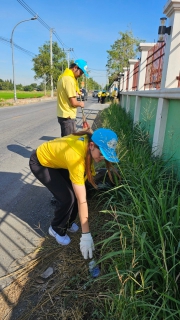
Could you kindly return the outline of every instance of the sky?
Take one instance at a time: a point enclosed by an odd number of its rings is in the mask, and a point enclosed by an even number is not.
[[[164,16],[163,11],[164,6],[167,4],[168,0],[153,0],[149,1],[145,0],[71,0],[0,0],[0,79],[7,80],[13,79],[12,60],[12,49],[10,43],[11,36],[14,26],[13,40],[15,44],[22,48],[21,50],[14,47],[14,62],[15,80],[16,84],[28,85],[35,82],[40,83],[41,81],[34,80],[34,75],[32,58],[39,53],[39,49],[45,42],[50,40],[50,28],[53,28],[56,36],[53,33],[52,40],[57,42],[61,49],[67,50],[73,47],[73,51],[69,52],[70,59],[83,59],[87,61],[88,68],[90,77],[104,87],[108,80],[106,68],[108,54],[106,50],[110,50],[114,42],[120,37],[119,32],[125,32],[128,30],[132,30],[134,37],[143,40],[148,43],[156,42],[158,38],[158,28],[160,24],[160,18]],[[20,21],[31,19],[34,13],[38,15],[39,20],[32,20],[21,23],[17,26]]]

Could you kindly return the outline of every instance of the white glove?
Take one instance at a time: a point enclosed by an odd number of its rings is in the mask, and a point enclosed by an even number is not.
[[[88,255],[90,259],[94,256],[93,255],[92,251],[95,250],[94,247],[93,239],[92,238],[91,233],[86,233],[82,234],[82,235],[80,239],[80,249],[82,254],[84,258],[84,259],[88,259]]]

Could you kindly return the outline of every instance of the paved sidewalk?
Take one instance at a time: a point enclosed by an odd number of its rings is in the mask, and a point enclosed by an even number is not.
[[[36,246],[40,245],[41,240],[41,236],[37,233],[26,223],[13,214],[8,212],[9,213],[3,212],[5,211],[0,210],[0,221],[1,219],[0,228],[0,257],[1,255],[0,264],[0,291],[5,287],[10,284],[13,279],[13,277],[7,275],[11,273],[17,269],[23,263],[22,259],[27,256],[27,260],[29,259],[28,254],[35,250]]]

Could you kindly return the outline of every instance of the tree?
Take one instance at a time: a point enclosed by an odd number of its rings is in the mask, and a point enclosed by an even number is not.
[[[43,91],[44,90],[44,86],[43,82],[39,85],[37,85],[37,91]]]
[[[24,90],[24,88],[22,84],[17,84],[16,87],[17,90],[22,91]]]
[[[88,89],[87,90],[87,91],[96,89],[98,90],[100,86],[100,85],[91,78],[86,78],[83,76],[79,78],[78,79],[78,84],[80,89],[82,87],[82,83],[84,84],[83,87]]]
[[[88,90],[98,90],[100,86],[98,83],[91,78],[88,78],[87,81],[87,86]]]
[[[107,70],[109,75],[109,82],[111,83],[116,76],[121,72],[123,72],[123,67],[127,67],[129,59],[132,59],[136,57],[138,49],[139,43],[144,41],[139,40],[138,38],[134,38],[132,31],[128,31],[124,32],[119,32],[120,36],[120,38],[116,40],[112,46],[111,45],[111,50],[107,50],[108,56],[107,66]]]
[[[35,72],[35,79],[43,79],[44,83],[48,83],[50,80],[52,74],[53,80],[53,82],[56,83],[59,76],[67,66],[66,56],[64,51],[58,46],[57,42],[53,42],[52,45],[52,57],[53,65],[51,69],[50,60],[50,42],[46,42],[42,47],[39,47],[39,53],[36,57],[32,59],[34,65],[32,70],[36,71]]]
[[[13,84],[11,79],[9,80],[5,80],[5,81],[1,79],[0,80],[0,90],[13,90]]]
[[[35,89],[30,85],[26,85],[28,86],[24,86],[24,91],[33,91]]]

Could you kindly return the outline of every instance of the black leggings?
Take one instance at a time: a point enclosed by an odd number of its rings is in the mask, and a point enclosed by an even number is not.
[[[48,188],[58,201],[56,203],[56,208],[54,212],[54,218],[51,223],[51,225],[58,234],[62,236],[66,234],[66,230],[70,227],[77,216],[78,209],[77,200],[74,193],[71,182],[69,178],[69,174],[68,170],[64,169],[55,169],[47,167],[42,166],[38,160],[36,153],[34,150],[30,158],[29,165],[31,170],[34,175],[42,184]]]

